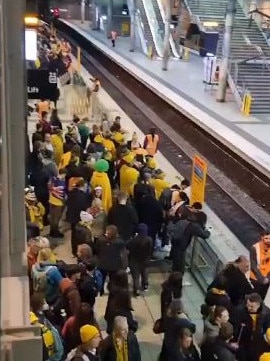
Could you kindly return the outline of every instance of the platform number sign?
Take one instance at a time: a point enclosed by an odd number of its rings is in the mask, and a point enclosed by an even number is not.
[[[44,70],[29,69],[27,72],[27,89],[28,99],[40,99],[55,100],[57,93],[57,73],[52,71]]]
[[[205,199],[206,177],[207,179],[207,164],[205,160],[200,157],[196,155],[193,159],[192,177],[191,180],[191,203],[192,205],[195,201],[196,202],[204,203]]]

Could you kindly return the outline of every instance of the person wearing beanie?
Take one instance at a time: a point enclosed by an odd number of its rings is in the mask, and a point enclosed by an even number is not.
[[[108,176],[107,173],[109,166],[108,162],[104,159],[99,159],[95,164],[94,166],[95,170],[93,173],[91,180],[91,186],[93,189],[97,187],[98,186],[102,188],[102,203],[104,211],[107,212],[111,208],[112,204],[112,194],[110,181]]]
[[[148,226],[143,223],[139,223],[137,230],[137,235],[128,242],[127,247],[129,251],[129,264],[131,272],[133,283],[133,292],[135,297],[140,296],[140,290],[148,291],[148,274],[147,269],[148,263],[151,258],[153,242],[151,237],[148,236]]]
[[[129,196],[133,196],[134,189],[134,185],[136,184],[139,177],[139,171],[137,170],[133,167],[134,161],[134,156],[131,152],[122,158],[125,163],[122,166],[120,170],[120,190],[122,191],[126,191]]]
[[[98,347],[101,340],[100,332],[99,331],[96,327],[92,325],[86,324],[80,328],[80,331],[81,345],[79,346],[68,354],[67,361],[99,361],[100,359],[98,355]]]
[[[155,189],[156,198],[159,199],[161,195],[165,188],[170,188],[170,183],[165,180],[166,174],[160,169],[158,169],[154,172],[153,179],[150,180],[150,183]]]
[[[157,168],[157,164],[155,160],[151,157],[147,157],[146,163],[146,167],[150,169],[152,171],[153,171]]]
[[[43,218],[45,214],[45,209],[42,203],[38,201],[35,192],[32,190],[27,189],[25,192],[25,203],[26,217],[26,221],[27,221],[38,226],[41,232],[43,230],[44,226]]]
[[[270,361],[270,352],[267,352],[263,353],[260,357],[259,361]]]

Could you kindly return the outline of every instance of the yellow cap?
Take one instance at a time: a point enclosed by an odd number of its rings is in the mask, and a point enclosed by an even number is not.
[[[260,361],[270,361],[270,353],[266,353],[262,354],[259,360]]]
[[[157,166],[156,162],[153,158],[149,158],[147,161],[147,166],[151,169],[155,169]]]
[[[123,134],[119,132],[115,132],[113,135],[113,137],[114,141],[120,144],[120,143],[124,142],[124,138]]]
[[[134,158],[134,154],[131,152],[129,153],[122,158],[125,162],[129,164],[133,162],[135,157]]]
[[[94,141],[96,143],[102,143],[103,141],[103,137],[102,136],[98,134],[98,135],[95,136]]]
[[[86,343],[88,342],[99,335],[100,334],[98,329],[94,326],[90,325],[85,325],[80,328],[80,335],[81,341],[82,343]]]

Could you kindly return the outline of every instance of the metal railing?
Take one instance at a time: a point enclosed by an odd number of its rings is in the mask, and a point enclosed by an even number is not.
[[[175,42],[173,38],[172,34],[170,34],[169,40],[172,52],[174,57],[179,58],[179,54],[176,48]],[[160,10],[161,16],[163,20],[164,24],[165,24],[166,19],[165,9],[164,11],[164,6],[161,0],[157,0],[158,6]]]
[[[220,271],[222,270],[226,262],[222,255],[216,250],[210,240],[204,240],[195,236],[187,250],[186,257],[186,261],[188,265],[189,270],[192,275],[204,292],[206,292],[209,285]]]
[[[142,0],[145,10],[149,25],[152,35],[156,49],[158,56],[161,57],[163,56],[163,40],[161,35],[159,32],[159,25],[157,21],[155,13],[152,2],[147,0]]]

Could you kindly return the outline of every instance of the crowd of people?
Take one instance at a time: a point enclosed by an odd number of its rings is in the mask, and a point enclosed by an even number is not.
[[[244,255],[227,265],[209,286],[201,312],[204,323],[203,339],[199,346],[194,338],[196,326],[185,312],[182,300],[184,274],[186,266],[186,252],[194,236],[207,240],[211,234],[206,226],[207,218],[199,202],[190,204],[190,184],[186,178],[175,184],[168,182],[164,171],[158,168],[156,159],[160,138],[153,127],[142,141],[134,131],[130,140],[118,115],[111,125],[106,119],[99,125],[90,126],[88,118],[80,119],[75,115],[65,134],[56,108],[50,112],[50,104],[43,99],[37,106],[39,119],[32,137],[32,148],[28,166],[28,186],[25,190],[25,201],[28,247],[28,270],[30,293],[30,323],[40,327],[43,343],[43,361],[141,361],[140,345],[135,334],[140,326],[133,314],[132,297],[141,297],[149,288],[148,268],[158,251],[168,255],[165,261],[171,264],[171,270],[166,281],[160,285],[160,318],[153,324],[153,333],[164,334],[159,361],[270,361],[270,309],[263,303],[269,287],[270,257],[270,232],[265,231],[258,242],[251,248],[251,263]],[[60,243],[70,228],[70,247],[74,263],[68,264],[54,253],[54,247]],[[105,338],[95,315],[96,298],[103,296],[107,291],[108,297],[104,318],[107,325]],[[132,280],[131,288],[129,284],[129,272]]]

